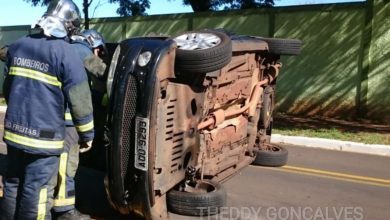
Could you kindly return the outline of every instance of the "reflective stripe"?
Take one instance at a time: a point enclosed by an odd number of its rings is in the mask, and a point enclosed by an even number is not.
[[[65,120],[72,120],[72,117],[70,113],[65,113]]]
[[[60,156],[59,173],[60,180],[59,185],[58,199],[65,199],[66,195],[66,172],[68,156],[68,153],[62,153]]]
[[[47,194],[47,188],[42,188],[40,191],[39,195],[38,212],[37,216],[37,220],[45,220],[46,212]]]
[[[62,83],[59,81],[58,81],[57,77],[48,75],[48,74],[33,70],[19,67],[11,67],[9,73],[9,75],[21,76],[44,82],[52,85],[61,87]]]
[[[55,199],[53,205],[54,206],[56,207],[65,206],[75,205],[75,197],[71,197],[73,198],[61,199]]]
[[[56,207],[63,206],[67,206],[74,205],[75,203],[75,197],[70,198],[66,198],[66,191],[67,193],[66,186],[66,178],[68,157],[68,153],[63,153],[60,155],[59,174],[59,181],[60,179],[59,185],[58,198],[55,199],[53,203],[54,206]]]
[[[80,125],[76,126],[76,130],[80,132],[85,132],[90,130],[94,128],[94,124],[92,120],[91,122],[87,123],[88,124]]]
[[[54,149],[59,149],[63,148],[63,142],[65,141],[50,141],[40,140],[23,136],[13,133],[9,131],[5,131],[4,134],[4,139],[23,145],[35,148]]]

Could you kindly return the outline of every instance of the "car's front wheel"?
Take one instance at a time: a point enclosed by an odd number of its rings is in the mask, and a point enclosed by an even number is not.
[[[220,210],[220,208],[226,205],[226,192],[223,186],[219,183],[214,181],[208,180],[204,180],[198,182],[195,187],[190,187],[190,190],[186,189],[175,188],[167,193],[167,205],[170,212],[182,215],[195,216],[206,216],[218,214]]]
[[[205,31],[187,32],[173,38],[177,45],[175,66],[178,71],[197,73],[205,73],[218,70],[225,66],[231,61],[232,55],[232,43],[230,37],[224,33],[218,31],[206,30]]]

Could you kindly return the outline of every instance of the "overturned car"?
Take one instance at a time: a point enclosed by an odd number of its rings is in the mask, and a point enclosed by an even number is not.
[[[287,151],[282,147],[270,144],[273,119],[272,115],[274,104],[276,79],[282,66],[279,60],[281,55],[297,55],[300,51],[301,41],[293,39],[277,39],[235,35],[222,30],[204,30],[184,33],[174,37],[147,37],[127,39],[118,44],[112,57],[107,83],[110,103],[106,133],[110,143],[107,148],[107,175],[105,183],[111,205],[123,214],[136,213],[147,219],[168,219],[168,211],[179,214],[198,216],[216,214],[226,202],[226,192],[221,183],[248,165],[281,166],[287,162]]]

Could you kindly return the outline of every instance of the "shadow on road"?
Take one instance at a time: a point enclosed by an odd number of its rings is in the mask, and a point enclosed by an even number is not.
[[[132,219],[137,220],[142,218],[135,216],[125,216],[120,214],[111,208],[109,203],[105,192],[104,181],[104,173],[90,168],[80,166],[76,175],[76,201],[77,207],[81,212],[90,214],[94,219],[109,220]]]

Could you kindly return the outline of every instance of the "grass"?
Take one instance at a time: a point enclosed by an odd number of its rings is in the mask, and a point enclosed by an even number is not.
[[[5,106],[6,104],[5,99],[4,98],[0,98],[0,106]]]
[[[334,128],[320,128],[316,129],[300,128],[289,128],[283,127],[279,128],[274,126],[273,131],[274,134],[278,134],[290,136],[296,136],[313,137],[339,140],[356,142],[368,144],[375,144],[390,145],[390,134],[386,134],[369,132],[352,132],[342,131],[338,129]]]

